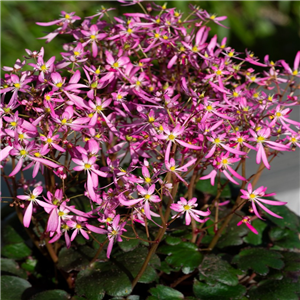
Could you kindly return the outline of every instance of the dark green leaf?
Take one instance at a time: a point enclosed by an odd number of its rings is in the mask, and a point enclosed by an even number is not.
[[[13,260],[11,259],[1,258],[1,272],[4,272],[8,273],[21,277],[25,279],[27,279],[27,275],[25,271],[22,269],[20,269],[19,265]]]
[[[267,225],[266,223],[258,219],[255,220],[251,222],[251,224],[258,232],[258,234],[256,234],[249,230],[248,236],[244,237],[244,242],[254,245],[260,245],[262,242],[262,234]]]
[[[268,280],[257,286],[252,288],[248,293],[250,297],[249,299],[254,300],[284,300],[282,299],[291,300],[299,300],[300,286],[299,282],[294,282],[286,277],[281,280]]]
[[[234,216],[231,220],[228,227],[227,226],[226,232],[222,235],[217,244],[218,249],[219,248],[224,248],[230,246],[235,246],[243,244],[243,240],[242,237],[246,234],[248,233],[248,228],[243,223],[241,226],[237,226],[237,224],[240,220],[240,217],[236,216]]]
[[[157,285],[155,288],[151,288],[149,291],[154,297],[155,298],[150,297],[152,298],[148,297],[147,299],[151,299],[170,300],[177,300],[184,299],[184,295],[180,292],[172,288],[165,286],[161,285]]]
[[[34,272],[35,268],[37,264],[37,260],[30,257],[31,258],[28,258],[25,262],[21,264],[21,267],[25,270],[30,272]]]
[[[300,248],[300,242],[299,237],[295,232],[291,230],[286,228],[281,228],[275,227],[270,230],[269,235],[271,240],[275,245],[275,246],[288,249],[299,248]]]
[[[238,270],[237,270],[231,266],[228,262],[224,260],[219,256],[213,254],[211,255],[206,255],[203,260],[199,268],[200,272],[206,277],[213,280],[229,285],[234,286],[238,284],[238,280],[237,275],[240,275],[244,273]]]
[[[13,276],[8,276],[4,275],[6,276],[1,276],[1,299],[4,300],[17,300],[22,299],[22,295],[26,289],[30,288],[31,284],[27,281],[21,278]]]
[[[181,242],[181,243],[173,246],[169,245],[165,245],[159,248],[159,252],[163,254],[170,255],[166,258],[166,262],[172,266],[179,268],[182,268],[182,272],[185,274],[188,274],[194,271],[200,264],[202,260],[203,256],[198,250],[197,245],[187,242]]]
[[[195,280],[193,287],[193,290],[196,297],[202,300],[227,300],[240,299],[244,295],[246,291],[245,287],[241,285],[231,286],[226,285],[219,282],[215,282],[215,284],[211,285],[204,283]]]
[[[136,295],[131,295],[127,297],[126,296],[126,300],[139,300],[140,298],[140,296]],[[124,298],[122,297],[115,297],[113,298],[109,299],[111,300],[124,300]]]
[[[232,263],[237,263],[239,268],[242,270],[246,270],[251,269],[255,272],[261,275],[266,275],[269,271],[269,267],[276,268],[274,269],[279,269],[283,268],[284,264],[282,260],[282,256],[280,253],[270,250],[262,248],[248,248],[243,250],[237,255],[233,259]]]
[[[158,270],[163,272],[167,274],[170,274],[173,270],[164,260],[163,262],[162,260],[161,265],[162,266],[158,267]]]
[[[295,281],[299,280],[300,274],[300,253],[290,252],[281,252],[285,265],[282,271],[284,277],[293,279],[293,281]]]
[[[137,238],[133,230],[130,226],[126,226],[126,228],[127,232],[123,235],[130,237],[132,237],[135,239],[129,239],[123,238],[123,242],[118,243],[119,247],[125,252],[131,251],[131,250],[135,249],[139,245],[141,241]],[[145,233],[141,230],[137,228],[135,230],[139,237],[144,238],[142,239],[147,239],[147,237]],[[143,244],[147,244],[149,243],[145,243]]]
[[[2,229],[3,235],[2,233],[3,244],[2,251],[2,255],[8,258],[15,259],[21,259],[26,257],[30,255],[31,251],[29,247],[25,244],[23,239],[22,238],[15,230],[12,226],[7,225]]]
[[[111,296],[125,296],[131,293],[132,288],[131,283],[133,279],[139,272],[147,255],[147,249],[144,247],[140,247],[132,251],[124,253],[124,252],[118,254],[110,260],[106,262],[98,262],[94,264],[94,266],[80,272],[77,277],[76,284],[76,291],[79,296],[83,296],[89,299],[102,299],[105,293]],[[160,265],[160,260],[155,254],[150,261],[149,264],[139,282],[145,283],[149,283],[157,279],[157,274],[155,270],[152,266]]]
[[[67,272],[71,272],[69,271],[74,270],[78,271],[81,270],[88,265],[96,253],[96,250],[91,248],[91,247],[85,245],[83,246],[79,246],[76,250],[72,248],[67,249],[65,246],[59,253],[57,267]]]
[[[166,240],[165,240],[167,244],[172,245],[176,245],[180,243],[181,242],[182,242],[181,238],[172,236],[167,236]]]
[[[30,300],[68,300],[69,298],[69,296],[67,292],[63,290],[50,290],[42,292],[41,292],[37,294],[30,298]]]
[[[196,185],[196,189],[204,193],[210,194],[213,195],[217,195],[218,189],[217,184],[216,183],[213,187],[211,184],[209,179],[207,180],[199,180]],[[229,185],[227,184],[223,190],[221,194],[222,197],[231,197],[231,193]],[[221,184],[223,184],[227,181],[226,180],[222,178],[221,180]]]
[[[268,214],[265,215],[265,217],[272,221],[274,223],[281,228],[288,228],[294,231],[300,230],[299,229],[300,224],[299,217],[287,207],[285,206],[275,206],[267,205],[265,206],[269,208],[274,212],[284,218],[282,219],[276,218]]]

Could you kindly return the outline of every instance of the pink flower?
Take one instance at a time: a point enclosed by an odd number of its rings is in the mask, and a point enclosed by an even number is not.
[[[250,200],[251,201],[253,210],[255,214],[258,218],[263,219],[258,212],[257,208],[255,204],[256,204],[265,211],[271,215],[277,218],[281,218],[282,220],[282,217],[274,213],[262,204],[263,203],[270,205],[274,205],[276,206],[283,205],[287,204],[287,202],[275,201],[271,200],[261,199],[261,197],[265,197],[277,195],[275,194],[277,193],[265,194],[265,192],[267,188],[262,186],[253,191],[251,183],[249,183],[248,186],[247,191],[245,190],[240,190],[242,194],[241,198]]]
[[[113,246],[114,241],[122,242],[122,240],[121,236],[123,232],[123,231],[127,231],[125,228],[126,222],[119,224],[120,219],[120,215],[117,215],[114,219],[111,225],[112,226],[108,226],[108,236],[109,242],[107,250],[107,258],[110,258],[110,256]]]
[[[37,203],[37,197],[43,192],[43,188],[42,186],[38,186],[28,195],[20,195],[16,197],[21,200],[25,200],[30,201],[29,205],[28,205],[23,218],[23,222],[24,226],[28,228],[30,224],[33,210],[33,203]]]
[[[85,170],[87,173],[87,188],[89,195],[90,196],[92,200],[96,200],[96,195],[94,189],[94,188],[98,187],[98,176],[103,177],[108,177],[108,174],[101,171],[97,169],[98,165],[95,163],[97,159],[95,156],[89,158],[86,154],[82,154],[82,160],[80,160],[75,158],[71,159],[79,166],[74,167],[73,170],[77,171],[81,171]]]
[[[246,224],[246,225],[253,233],[258,234],[258,231],[250,224],[251,220],[250,217],[246,217],[248,216],[244,217],[241,221],[237,223],[237,226],[240,226],[242,224]]]
[[[195,219],[198,222],[203,223],[205,222],[210,218],[200,219],[199,216],[207,216],[211,213],[208,208],[206,212],[205,212],[193,209],[199,205],[195,202],[197,202],[197,198],[192,198],[191,200],[187,201],[184,197],[180,197],[180,201],[176,203],[171,204],[171,209],[177,212],[179,212],[180,213],[172,217],[173,218],[177,217],[178,215],[180,216],[186,213],[185,218],[185,222],[188,226],[191,222],[191,218]]]

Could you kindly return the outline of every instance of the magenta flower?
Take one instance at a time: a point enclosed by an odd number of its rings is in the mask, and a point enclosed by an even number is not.
[[[88,234],[85,230],[84,228],[86,224],[87,219],[83,217],[76,217],[72,219],[74,220],[68,220],[66,223],[70,228],[74,230],[71,236],[71,239],[69,240],[73,241],[77,235],[77,234],[81,233],[84,238],[88,240],[89,239],[89,235]]]
[[[74,167],[73,170],[77,171],[81,171],[85,170],[87,173],[87,188],[89,195],[90,196],[92,200],[96,200],[96,195],[94,189],[98,187],[98,176],[103,177],[108,177],[108,174],[101,171],[97,169],[98,165],[94,162],[98,159],[94,156],[90,158],[84,154],[82,154],[82,160],[74,158],[72,159],[78,166]]]
[[[123,232],[123,231],[127,231],[125,228],[126,222],[119,224],[120,219],[120,215],[116,215],[111,225],[112,226],[108,226],[108,236],[109,242],[107,250],[107,258],[110,258],[110,256],[113,246],[115,240],[119,242],[122,242],[122,240],[121,236]]]
[[[195,202],[197,202],[197,198],[191,198],[193,199],[187,201],[184,197],[180,197],[180,201],[176,203],[171,204],[170,208],[175,211],[179,213],[171,218],[174,218],[185,214],[185,224],[189,226],[191,222],[191,218],[195,219],[198,222],[203,223],[205,222],[210,218],[200,219],[199,216],[207,216],[211,213],[208,208],[206,212],[204,212],[199,210],[193,209],[199,205]]]
[[[253,233],[258,234],[258,232],[250,223],[251,221],[250,217],[246,217],[248,216],[244,217],[243,218],[239,223],[238,221],[237,226],[239,226],[243,224],[247,224],[246,225]]]
[[[148,189],[144,189],[142,186],[138,185],[137,188],[138,191],[142,198],[140,198],[132,200],[126,200],[128,201],[123,200],[123,197],[119,197],[119,200],[122,205],[124,205],[129,206],[134,205],[140,202],[144,202],[144,210],[146,217],[150,220],[151,220],[150,207],[150,203],[148,202],[160,202],[161,200],[159,196],[153,194],[155,190],[155,184],[152,184]]]
[[[265,192],[267,188],[262,186],[253,191],[251,183],[249,183],[248,186],[247,191],[245,190],[240,190],[242,194],[241,198],[251,201],[253,210],[255,214],[258,218],[263,219],[260,215],[255,204],[256,204],[265,211],[271,215],[277,218],[281,218],[282,220],[282,217],[274,213],[262,204],[263,203],[265,204],[278,206],[287,204],[287,202],[276,201],[263,199],[260,197],[264,197],[273,196],[277,193],[265,194]]]
[[[37,197],[43,192],[43,188],[42,186],[38,186],[28,195],[20,195],[16,197],[21,200],[25,200],[30,201],[29,205],[28,205],[23,218],[23,225],[28,228],[30,224],[33,210],[33,203],[37,203],[38,202]]]

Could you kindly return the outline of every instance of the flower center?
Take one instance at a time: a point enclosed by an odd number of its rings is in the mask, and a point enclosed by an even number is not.
[[[260,135],[257,139],[258,142],[262,142],[265,141],[265,138],[261,136]]]
[[[283,115],[279,112],[278,111],[275,115],[277,116],[275,117],[281,117]]]
[[[171,172],[172,171],[175,171],[175,168],[177,167],[174,166],[170,167]]]
[[[76,226],[76,229],[81,229],[83,227],[79,224],[76,224],[75,228]]]
[[[112,232],[111,230],[111,235],[115,236],[116,235],[118,234],[118,231],[114,230]]]
[[[95,38],[96,40],[96,35],[91,35],[90,38],[94,40]]]
[[[206,106],[206,108],[207,111],[212,111],[213,109],[214,108],[210,105]]]
[[[251,199],[252,200],[256,198],[256,195],[252,193],[249,195],[250,200]]]
[[[168,137],[168,139],[172,141],[175,140],[176,137],[174,137],[176,136],[171,133]]]
[[[35,153],[34,154],[35,157],[40,157],[42,155],[38,152],[37,152]]]
[[[30,198],[29,199],[30,201],[34,201],[36,198],[36,196],[32,194],[30,194]]]
[[[16,83],[13,85],[17,88],[20,88],[21,84],[20,86],[20,83]]]
[[[222,162],[222,164],[227,165],[228,163],[228,159],[223,159]]]
[[[183,207],[185,211],[187,211],[191,209],[191,206],[187,205],[184,205]]]
[[[52,139],[51,138],[47,138],[47,143],[50,143],[48,144],[52,143]]]
[[[79,56],[80,54],[80,52],[76,51],[73,52],[75,56]]]
[[[151,178],[147,177],[145,178],[145,182],[149,184],[150,182],[151,184]]]
[[[144,197],[144,199],[149,200],[151,196],[148,194],[147,193]]]
[[[65,213],[61,211],[59,211],[58,214],[59,217],[62,217]]]
[[[244,138],[240,137],[237,139],[238,143],[243,143],[243,139]]]
[[[47,70],[47,66],[46,65],[42,65],[41,68],[42,71],[46,71]]]
[[[297,141],[298,140],[294,137],[292,137],[291,140],[292,143],[296,143]]]
[[[55,85],[59,88],[63,87],[62,86],[62,82],[60,82]]]
[[[113,63],[113,67],[116,68],[120,67],[119,66],[119,64],[120,63],[117,62]]]
[[[90,169],[91,168],[91,164],[85,163],[84,166],[85,169]]]
[[[218,138],[217,138],[213,140],[215,141],[213,142],[216,144],[218,144],[222,141]]]
[[[102,106],[101,105],[97,105],[96,107],[96,111],[99,112],[103,110]]]
[[[27,155],[27,151],[23,149],[20,151],[20,155],[25,156]]]

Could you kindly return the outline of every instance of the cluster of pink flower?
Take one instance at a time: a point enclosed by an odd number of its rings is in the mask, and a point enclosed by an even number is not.
[[[188,178],[192,170],[198,179],[210,179],[213,186],[217,174],[222,174],[234,184],[240,184],[237,180],[248,181],[231,166],[245,158],[250,150],[257,151],[256,161],[270,168],[268,158],[279,151],[290,151],[300,145],[299,122],[289,119],[289,114],[298,100],[294,93],[300,58],[300,50],[296,56],[293,70],[284,60],[273,62],[266,56],[263,64],[248,51],[244,57],[226,44],[226,38],[219,43],[216,36],[209,38],[208,22],[220,23],[226,17],[217,17],[195,7],[188,20],[182,20],[182,13],[154,4],[147,7],[148,13],[128,13],[109,22],[104,20],[110,9],[104,9],[78,23],[80,18],[73,13],[62,12],[62,18],[48,23],[37,23],[42,26],[58,25],[58,28],[44,37],[49,43],[56,35],[69,35],[74,41],[64,45],[61,61],[55,58],[45,59],[43,47],[40,51],[26,50],[28,56],[25,61],[17,60],[14,67],[3,67],[7,72],[1,83],[1,136],[2,140],[1,161],[7,162],[8,158],[18,160],[9,176],[12,178],[23,170],[33,167],[33,178],[40,172],[45,175],[46,197],[42,200],[36,199],[43,193],[43,187],[38,186],[24,195],[19,195],[16,200],[24,206],[24,226],[28,227],[31,223],[34,203],[42,207],[49,216],[46,230],[54,242],[64,235],[68,247],[78,233],[89,240],[89,232],[107,234],[109,244],[107,254],[109,258],[114,241],[120,241],[127,222],[144,224],[154,222],[153,217],[160,217],[165,206],[164,198],[172,198],[172,190],[179,181],[189,188]],[[186,225],[191,224],[191,217],[198,222],[206,222],[210,209],[196,210],[197,198],[187,199],[181,197],[177,203],[170,203],[169,207],[175,212],[173,218],[185,214]],[[86,174],[85,195],[91,204],[91,212],[82,212],[70,204],[69,189],[78,182],[79,173]],[[252,202],[255,215],[262,218],[254,203],[267,212],[279,218],[262,204],[281,205],[285,203],[260,199],[266,189],[262,187],[254,191],[249,183],[247,192],[242,190],[242,197]],[[117,211],[120,206],[128,208],[128,213],[123,215]],[[106,181],[109,186],[99,186],[99,177]],[[250,66],[258,66],[264,70],[259,74]],[[202,175],[209,165],[213,170],[207,175]],[[27,71],[22,69],[26,64],[33,69]],[[281,83],[286,83],[288,88],[283,91]],[[136,174],[140,168],[142,176]],[[27,63],[32,58],[35,63]],[[242,221],[248,224],[249,218]],[[68,232],[72,228],[71,238]],[[99,225],[92,221],[99,220]],[[78,166],[71,167],[72,162]]]

